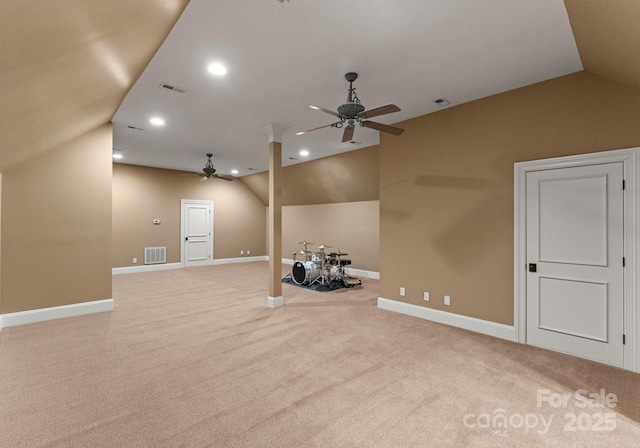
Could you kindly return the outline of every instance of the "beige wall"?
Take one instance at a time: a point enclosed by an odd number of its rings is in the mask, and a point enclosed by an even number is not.
[[[111,298],[111,194],[112,132],[111,125],[107,124],[37,158],[13,166],[3,172],[2,205],[1,271],[2,297],[0,314]]]
[[[379,228],[379,201],[366,201],[335,204],[327,204],[283,207],[283,258],[292,259],[292,251],[299,250],[303,247],[296,243],[304,240],[316,243],[309,246],[309,250],[317,251],[317,246],[324,244],[332,246],[326,253],[338,251],[347,252],[350,256],[344,257],[352,260],[351,268],[378,272]]]
[[[197,176],[179,176],[177,171],[120,164],[113,164],[113,267],[133,266],[133,257],[138,259],[138,266],[144,263],[144,247],[167,246],[167,263],[180,262],[180,199],[210,200],[214,202],[214,259],[241,257],[240,252],[250,250],[252,256],[266,255],[266,234],[265,207],[255,195],[240,181],[209,180],[201,182]],[[161,225],[153,225],[153,219],[160,219]]]
[[[378,272],[379,230],[379,149],[377,145],[358,150],[284,167],[282,183],[283,196],[282,223],[283,257],[290,260],[292,251],[302,248],[295,243],[304,240],[315,242],[309,249],[316,250],[318,245],[325,243],[350,254],[353,268]],[[260,198],[264,205],[268,205],[268,172],[243,177],[242,181]]]
[[[2,275],[2,187],[3,183],[2,180],[2,173],[0,173],[0,316],[2,313],[2,281],[1,283]],[[1,327],[1,321],[0,323],[0,329]]]
[[[282,173],[283,205],[299,205],[322,204],[367,201],[378,200],[379,170],[378,145],[358,150],[284,167]],[[260,198],[264,205],[268,205],[268,171],[243,177],[242,181]]]
[[[455,107],[400,123],[407,131],[400,137],[382,135],[380,146],[380,295],[384,297],[505,324],[513,325],[513,220],[513,162],[640,146],[640,91],[582,72]],[[428,305],[422,298],[423,290],[432,293]],[[451,306],[443,306],[444,294],[451,295]],[[399,297],[399,287],[406,287],[407,297]]]

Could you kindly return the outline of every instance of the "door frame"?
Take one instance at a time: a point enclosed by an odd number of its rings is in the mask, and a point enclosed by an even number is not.
[[[624,293],[624,332],[626,339],[624,350],[624,369],[640,373],[640,305],[638,301],[638,287],[640,280],[640,273],[637,272],[640,237],[638,224],[640,220],[640,208],[636,205],[638,200],[638,173],[640,173],[640,148],[625,149],[556,158],[515,163],[514,168],[514,309],[514,327],[518,342],[526,344],[526,283],[527,279],[526,228],[526,176],[528,172],[552,169],[619,162],[623,162],[623,175],[626,183],[623,206],[624,210],[624,255],[626,263],[624,271],[623,289]]]
[[[213,264],[214,260],[214,202],[206,200],[195,200],[181,199],[181,204],[180,213],[181,217],[180,244],[180,263],[183,269],[185,266],[185,243],[184,245],[186,228],[185,221],[185,204],[191,204],[210,205],[210,235],[211,233],[210,242],[210,246],[209,248],[211,256],[206,264]]]

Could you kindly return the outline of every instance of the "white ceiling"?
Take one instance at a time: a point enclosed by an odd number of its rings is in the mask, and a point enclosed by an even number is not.
[[[440,110],[433,101],[443,96],[455,105],[582,70],[581,63],[563,0],[405,0],[392,2],[377,0],[291,0],[283,6],[276,0],[191,0],[179,21],[114,115],[114,150],[123,154],[123,163],[199,172],[204,165],[206,152],[214,153],[214,164],[221,174],[237,168],[241,176],[268,169],[268,137],[260,128],[270,122],[288,126],[291,130],[283,136],[283,166],[378,144],[378,131],[358,127],[353,139],[363,144],[341,143],[342,130],[329,128],[298,136],[294,133],[333,122],[335,117],[308,108],[311,104],[334,110],[346,100],[348,84],[343,75],[353,70],[360,75],[354,85],[364,106],[369,109],[392,102],[403,110],[373,120],[390,124]],[[206,71],[211,61],[221,61],[229,68],[225,78],[215,78]],[[189,90],[184,95],[159,87],[163,81]],[[155,128],[148,121],[151,116],[162,116],[167,124]],[[305,147],[312,154],[304,160],[297,153]],[[145,130],[130,130],[127,125]]]

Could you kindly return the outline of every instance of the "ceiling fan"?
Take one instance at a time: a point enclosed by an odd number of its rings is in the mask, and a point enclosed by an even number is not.
[[[313,109],[321,111],[336,117],[340,119],[340,121],[301,132],[296,133],[296,135],[301,135],[305,133],[328,127],[337,128],[342,128],[345,124],[347,125],[344,130],[342,142],[346,142],[352,140],[355,127],[355,124],[395,135],[399,135],[403,133],[404,129],[368,120],[370,118],[402,110],[394,104],[390,104],[372,109],[366,110],[357,97],[353,83],[357,78],[359,74],[352,72],[345,74],[345,78],[349,83],[348,97],[346,103],[341,105],[337,109],[337,113],[327,109],[315,106],[309,106]]]
[[[216,170],[211,160],[212,154],[206,154],[208,158],[205,166],[202,170],[202,173],[185,173],[179,175],[185,176],[189,176],[198,175],[201,181],[205,181],[211,178],[217,178],[229,181],[232,181],[236,178],[230,175],[220,174],[216,174]]]

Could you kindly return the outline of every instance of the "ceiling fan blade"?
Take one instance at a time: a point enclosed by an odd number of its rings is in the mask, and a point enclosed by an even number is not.
[[[393,104],[387,104],[389,105],[382,106],[362,112],[358,115],[363,119],[366,119],[386,114],[395,112],[399,112],[401,109],[397,106]]]
[[[321,111],[334,116],[340,118],[340,115],[336,112],[321,107],[310,105],[310,108]]]
[[[342,142],[347,142],[352,140],[354,132],[355,126],[356,125],[348,125],[347,127],[346,125],[343,135]]]
[[[404,129],[376,122],[370,121],[361,121],[363,126],[378,130],[384,132],[392,134],[397,136],[402,134],[404,131]]]
[[[221,179],[228,181],[232,181],[236,178],[230,175],[226,175],[222,174],[218,175],[219,174],[215,174],[211,177],[213,177]]]
[[[334,123],[326,125],[325,125],[311,129],[304,131],[302,131],[295,134],[297,135],[301,135],[310,132],[320,129],[333,126],[336,124]]]
[[[199,173],[179,173],[178,176],[191,176],[189,177],[197,176],[201,176],[201,174]]]

